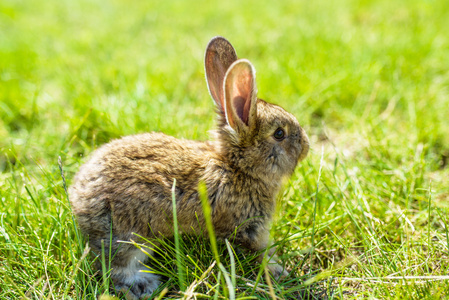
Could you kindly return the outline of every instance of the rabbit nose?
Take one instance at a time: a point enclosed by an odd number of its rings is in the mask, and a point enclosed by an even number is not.
[[[300,142],[302,149],[301,157],[304,158],[308,154],[310,146],[309,144],[309,140],[307,134],[304,133],[300,138]]]
[[[295,138],[301,145],[302,143],[304,138],[303,137],[304,134],[300,131],[299,132],[295,134]]]

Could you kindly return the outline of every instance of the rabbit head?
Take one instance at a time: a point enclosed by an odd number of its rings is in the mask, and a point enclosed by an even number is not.
[[[279,106],[267,102],[257,97],[255,70],[251,62],[245,59],[238,59],[235,50],[227,40],[221,37],[216,37],[210,41],[206,49],[205,60],[206,79],[210,93],[217,107],[218,121],[218,129],[216,133],[216,142],[220,152],[235,169],[268,182],[291,175],[297,164],[307,155],[309,148],[309,142],[306,133],[300,126],[296,118]]]

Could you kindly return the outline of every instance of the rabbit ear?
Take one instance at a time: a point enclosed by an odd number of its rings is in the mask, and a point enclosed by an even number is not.
[[[234,47],[224,38],[219,36],[212,39],[207,46],[205,56],[205,69],[207,82],[209,91],[217,106],[223,115],[225,110],[224,101],[223,84],[225,75],[230,65],[238,59]]]
[[[231,65],[226,74],[224,83],[226,108],[225,113],[228,124],[235,130],[240,129],[247,130],[255,124],[256,118],[256,111],[257,93],[255,77],[255,70],[252,64],[247,59],[240,59]]]

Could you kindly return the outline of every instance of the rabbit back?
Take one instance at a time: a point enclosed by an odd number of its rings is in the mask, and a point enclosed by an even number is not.
[[[212,145],[204,142],[182,140],[160,133],[146,133],[141,135],[128,136],[105,145],[96,150],[89,161],[81,167],[69,192],[73,209],[82,230],[89,235],[91,240],[104,237],[105,232],[110,232],[112,227],[114,235],[125,239],[130,237],[133,231],[147,237],[159,233],[167,237],[172,234],[172,226],[166,226],[173,223],[172,206],[172,191],[173,179],[177,179],[175,194],[178,204],[178,220],[194,220],[194,216],[185,216],[201,209],[196,189],[205,169],[210,161],[216,159]],[[181,226],[187,230],[192,226],[197,227],[193,221],[189,221]]]

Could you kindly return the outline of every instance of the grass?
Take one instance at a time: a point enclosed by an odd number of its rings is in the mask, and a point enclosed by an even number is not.
[[[93,298],[107,293],[108,279],[96,277],[86,245],[78,235],[65,194],[58,162],[60,156],[68,185],[87,155],[100,145],[120,136],[147,131],[161,131],[180,138],[205,140],[214,124],[213,106],[204,81],[203,53],[208,40],[215,35],[223,35],[233,43],[241,57],[249,58],[255,64],[260,97],[281,105],[294,114],[309,134],[313,151],[297,169],[280,196],[278,217],[273,225],[273,239],[278,246],[280,259],[291,275],[278,282],[266,277],[251,257],[225,244],[217,244],[223,269],[216,262],[209,241],[191,237],[179,238],[179,252],[171,241],[164,241],[158,272],[166,276],[166,283],[159,291],[168,298],[192,297],[220,299],[234,294],[236,298],[298,298],[307,294],[332,298],[431,299],[449,298],[449,248],[448,223],[449,201],[449,109],[449,37],[449,8],[445,0],[377,1],[286,1],[277,3],[254,1],[207,2],[202,5],[179,1],[23,1],[3,0],[0,4],[0,238],[0,299],[28,298],[71,299]],[[183,265],[184,273],[179,273],[177,265]]]

